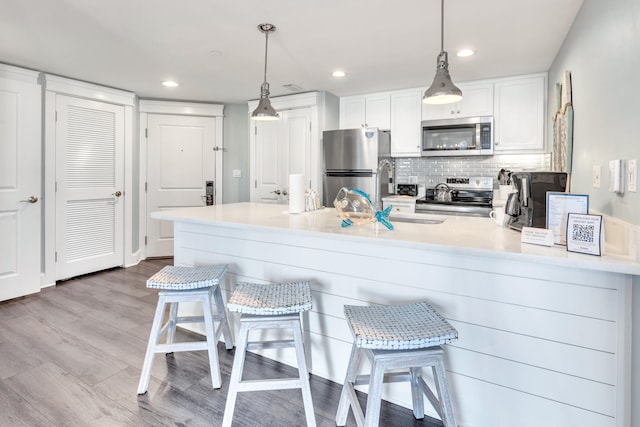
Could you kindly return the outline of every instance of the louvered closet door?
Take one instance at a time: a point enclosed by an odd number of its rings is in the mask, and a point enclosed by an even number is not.
[[[56,98],[57,119],[56,128],[56,279],[58,280],[122,265],[123,261],[124,205],[126,196],[122,194],[124,181],[124,107],[105,103],[62,96]]]

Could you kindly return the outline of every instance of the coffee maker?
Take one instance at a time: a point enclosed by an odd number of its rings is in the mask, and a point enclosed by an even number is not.
[[[512,174],[511,179],[517,191],[510,194],[506,204],[506,213],[514,217],[509,225],[513,229],[521,231],[522,227],[546,228],[546,192],[565,192],[566,190],[568,177],[566,172],[523,172]]]

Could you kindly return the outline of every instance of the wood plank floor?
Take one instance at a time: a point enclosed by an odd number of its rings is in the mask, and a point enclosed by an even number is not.
[[[223,384],[220,390],[212,389],[206,352],[188,352],[156,357],[148,393],[137,397],[136,390],[157,299],[157,291],[146,289],[145,280],[165,265],[172,263],[171,259],[146,260],[136,267],[115,269],[84,276],[63,282],[38,294],[0,303],[0,426],[220,426],[222,419],[234,351],[226,351],[223,344],[218,344]],[[298,390],[243,393],[239,395],[234,416],[234,426],[298,426],[306,424],[301,395]],[[318,426],[335,426],[334,418],[342,385],[311,375],[311,386]],[[297,373],[295,369],[256,355],[248,355],[245,367],[245,378],[258,378],[262,376],[291,376]],[[381,426],[442,426],[438,420],[415,420],[410,410],[385,402],[381,411]],[[351,413],[347,425],[354,426],[355,422]],[[181,332],[181,338],[189,337],[189,333]]]

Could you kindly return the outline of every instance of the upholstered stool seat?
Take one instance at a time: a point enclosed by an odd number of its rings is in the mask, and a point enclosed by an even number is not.
[[[312,308],[311,290],[308,282],[272,284],[238,283],[227,304],[228,311],[240,313],[240,330],[238,336],[223,421],[223,427],[231,427],[236,398],[239,392],[289,389],[300,388],[302,393],[307,425],[312,426],[316,425],[303,342],[301,315]],[[299,377],[295,378],[243,381],[242,376],[246,351],[258,349],[278,349],[281,348],[295,348]],[[293,336],[292,340],[249,341],[249,331],[259,329],[291,329]],[[256,420],[256,425],[260,425],[260,420]]]
[[[158,302],[151,330],[138,388],[138,394],[144,394],[148,388],[155,353],[167,353],[204,350],[208,351],[212,383],[214,388],[221,388],[221,380],[217,347],[220,336],[224,335],[225,343],[227,350],[233,348],[232,336],[227,319],[224,303],[219,285],[227,271],[227,265],[214,265],[210,266],[185,267],[179,266],[166,266],[147,280],[147,287],[161,290],[158,294]],[[174,343],[176,326],[181,323],[204,323],[205,331],[205,341]],[[194,302],[202,304],[203,315],[178,317],[178,305],[182,302]],[[167,304],[169,307],[169,313],[168,320],[163,324]],[[212,297],[216,307],[213,314]],[[163,336],[167,336],[165,342],[161,343]],[[214,322],[219,322],[216,330]]]
[[[354,340],[336,417],[336,425],[341,426],[346,424],[349,408],[353,410],[358,426],[378,426],[383,384],[387,382],[409,381],[411,385],[413,412],[416,419],[424,418],[424,394],[433,406],[446,427],[456,427],[456,423],[445,373],[442,344],[447,344],[457,339],[457,332],[428,302],[390,306],[379,305],[373,306],[344,306],[344,312]],[[366,413],[363,412],[355,393],[355,386],[369,384]],[[431,367],[437,392],[437,397],[422,378],[422,367]],[[371,375],[357,375],[362,352],[366,354],[371,364]],[[404,371],[385,374],[387,370],[404,370]]]

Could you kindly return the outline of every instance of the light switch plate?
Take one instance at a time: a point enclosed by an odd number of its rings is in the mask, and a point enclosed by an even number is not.
[[[601,166],[599,165],[594,165],[592,171],[592,184],[593,188],[600,188],[601,184],[600,185],[601,179]]]
[[[624,193],[624,183],[625,183],[623,171],[623,163],[621,159],[618,159],[609,161],[609,192],[617,193],[620,194]]]
[[[233,169],[232,173],[232,177],[236,178],[240,178],[241,176],[241,170],[239,169]]]
[[[637,167],[637,160],[633,159],[628,161],[627,181],[627,185],[628,191],[633,192],[637,192],[637,176],[638,172]]]

